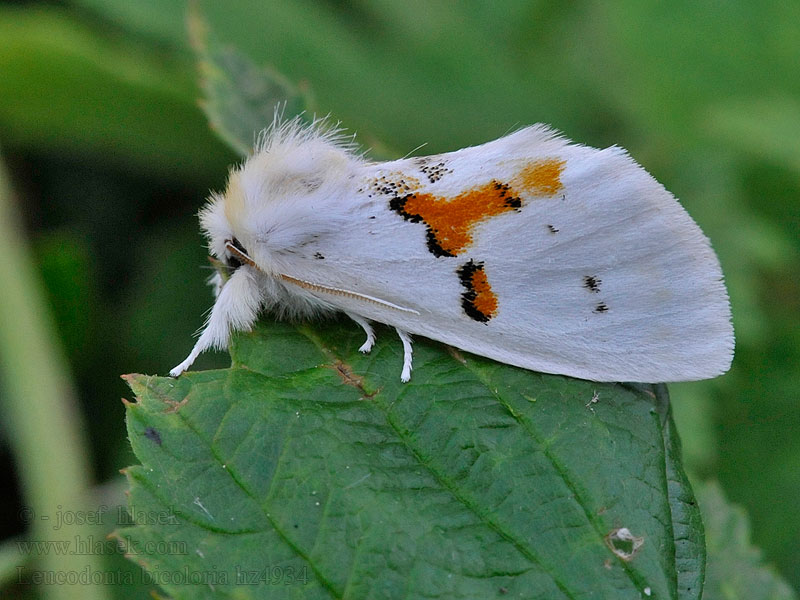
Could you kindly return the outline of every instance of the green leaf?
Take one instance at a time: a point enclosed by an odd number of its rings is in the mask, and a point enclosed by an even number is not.
[[[255,65],[249,58],[232,46],[224,46],[217,42],[211,34],[194,1],[190,4],[189,19],[189,28],[193,45],[197,54],[205,99],[203,107],[214,130],[232,147],[244,156],[250,154],[256,140],[256,134],[272,123],[276,109],[288,116],[299,114],[306,109],[308,102],[292,84],[279,73],[268,68]]]
[[[38,7],[32,11],[2,5],[0,15],[0,97],[9,101],[0,102],[0,126],[5,144],[76,156],[87,156],[105,164],[115,165],[127,173],[141,170],[150,176],[196,178],[198,173],[213,172],[235,156],[209,132],[207,124],[196,104],[192,63],[171,52],[157,49],[118,35],[102,35],[55,7]]]
[[[725,498],[719,484],[712,482],[698,486],[698,498],[707,530],[708,548],[708,572],[704,600],[796,600],[797,596],[779,575],[765,565],[760,550],[751,545],[749,521],[744,510],[729,503]]]
[[[176,598],[226,596],[246,598],[477,597],[572,598],[700,598],[705,565],[700,516],[678,458],[679,451],[663,389],[594,383],[535,373],[452,351],[436,343],[417,340],[412,383],[400,384],[401,345],[387,330],[369,356],[357,353],[361,332],[349,322],[295,326],[275,323],[238,337],[232,349],[233,367],[224,370],[188,373],[179,379],[127,376],[138,401],[126,407],[130,441],[143,465],[129,468],[131,512],[144,516],[137,525],[117,534],[168,593]],[[271,585],[235,586],[249,578]]]
[[[272,323],[235,339],[231,369],[190,373],[177,380],[139,376],[127,377],[139,401],[128,405],[129,437],[142,465],[129,469],[132,513],[144,516],[137,525],[117,535],[167,593],[179,598],[203,596],[335,598],[386,597],[511,597],[700,598],[704,573],[704,544],[699,512],[682,468],[665,388],[592,383],[538,374],[462,354],[422,340],[416,344],[414,380],[405,386],[399,380],[402,350],[393,335],[385,335],[368,357],[358,354],[360,330],[351,324],[292,326]],[[295,114],[308,102],[282,77],[254,65],[248,58],[215,42],[193,4],[189,24],[203,74],[207,113],[217,132],[243,155],[251,150],[254,133],[270,122],[276,105],[286,101],[286,113]]]
[[[796,173],[800,172],[800,102],[793,98],[784,97],[774,98],[764,98],[759,96],[753,99],[723,102],[709,109],[708,130],[722,142],[735,148],[743,154],[752,156],[759,160],[768,160],[791,169]]]

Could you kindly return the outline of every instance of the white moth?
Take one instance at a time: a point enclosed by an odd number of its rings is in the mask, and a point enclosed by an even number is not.
[[[228,265],[230,278],[215,277],[216,300],[205,327],[190,355],[170,372],[175,377],[187,369],[204,349],[226,347],[232,331],[250,329],[262,310],[299,318],[343,311],[366,331],[366,340],[360,350],[368,353],[376,339],[370,321],[395,327],[405,348],[401,379],[408,382],[412,366],[411,334],[424,336],[511,365],[591,380],[653,382],[694,380],[718,376],[730,367],[734,344],[729,303],[719,264],[708,240],[675,198],[620,148],[597,149],[574,144],[539,124],[485,144],[439,155],[384,162],[368,162],[337,132],[318,122],[306,127],[299,120],[277,121],[261,137],[254,154],[231,172],[225,193],[213,194],[199,216],[213,255]]]

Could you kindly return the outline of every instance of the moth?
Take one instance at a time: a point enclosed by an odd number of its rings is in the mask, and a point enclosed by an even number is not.
[[[438,155],[379,162],[368,161],[342,132],[322,121],[276,120],[244,163],[232,169],[224,193],[213,193],[199,216],[212,255],[226,264],[229,276],[215,275],[216,300],[193,351],[170,374],[178,377],[207,347],[225,348],[233,331],[250,329],[262,311],[299,319],[344,312],[366,332],[361,352],[369,352],[375,340],[373,321],[395,327],[404,348],[401,381],[409,381],[412,369],[412,334],[430,338],[469,352],[522,368],[598,381],[662,382],[707,379],[726,372],[731,364],[734,342],[729,302],[718,259],[705,235],[673,196],[619,147],[597,149],[573,143],[545,126],[536,124],[482,145]]]

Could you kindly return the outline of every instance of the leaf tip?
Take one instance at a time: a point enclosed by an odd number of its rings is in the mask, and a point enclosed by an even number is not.
[[[120,376],[127,384],[137,397],[141,396],[144,392],[147,386],[148,376],[137,373],[132,373],[126,374]]]
[[[190,44],[197,53],[203,53],[206,51],[209,28],[207,23],[202,14],[198,0],[189,0],[187,6],[186,21]]]

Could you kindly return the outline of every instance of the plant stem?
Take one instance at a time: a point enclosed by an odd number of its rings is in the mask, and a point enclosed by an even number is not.
[[[80,574],[91,584],[91,576],[102,571],[102,557],[95,554],[82,555],[70,552],[56,553],[55,544],[67,542],[74,548],[75,540],[101,537],[95,529],[83,524],[64,524],[64,517],[71,521],[89,508],[90,467],[81,420],[67,367],[57,341],[55,330],[11,196],[4,167],[0,164],[0,321],[0,370],[4,391],[0,411],[10,426],[8,430],[19,471],[18,475],[25,499],[25,509],[19,516],[29,524],[31,540],[49,544],[45,552],[21,552],[17,564],[21,567],[36,558],[32,565],[33,571],[21,569],[14,573],[15,580],[28,576],[31,582],[42,581],[41,597],[62,600],[100,600],[108,597],[105,586],[80,584]]]

